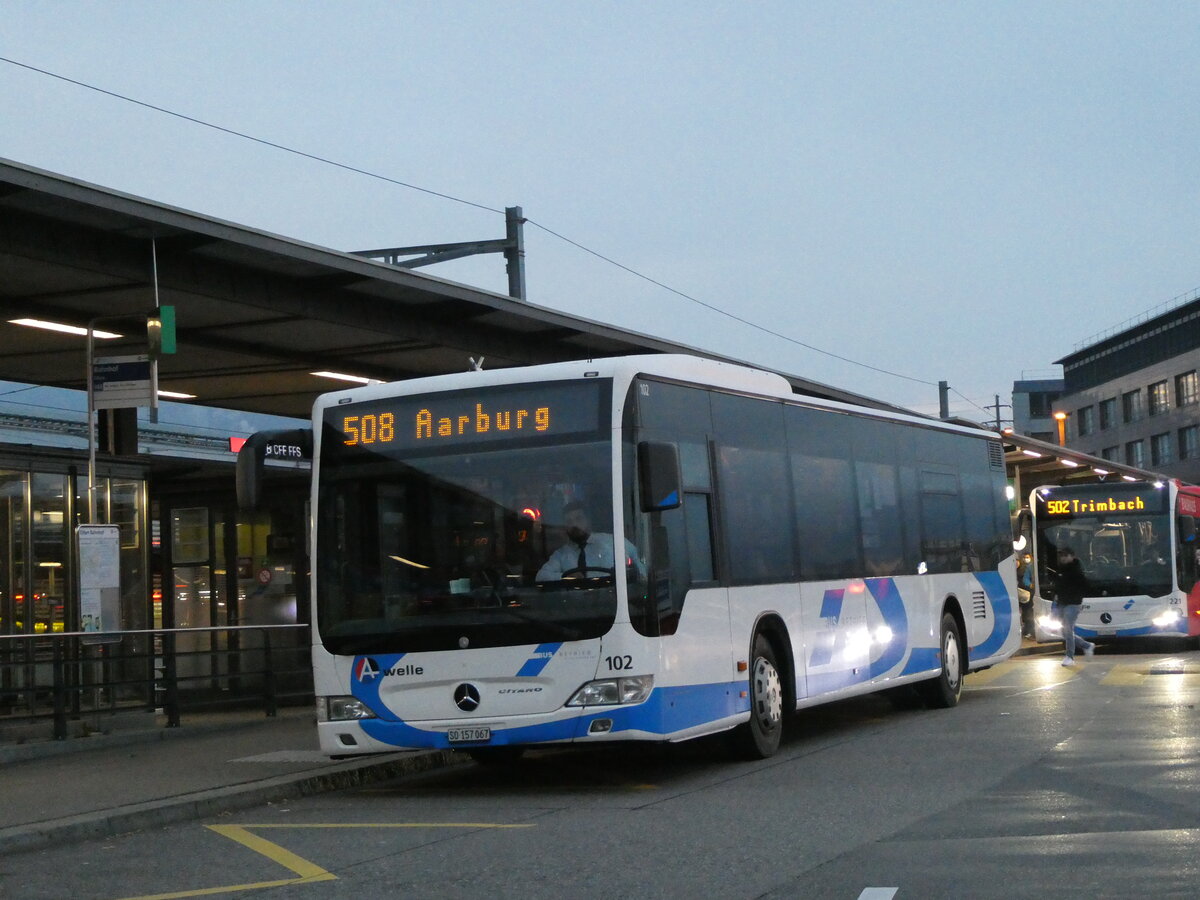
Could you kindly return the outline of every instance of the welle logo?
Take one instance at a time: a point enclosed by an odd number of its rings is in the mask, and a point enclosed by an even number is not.
[[[379,667],[375,660],[367,657],[362,657],[355,665],[354,672],[355,678],[361,683],[372,681],[379,676]]]
[[[374,659],[367,657],[362,657],[354,665],[354,676],[358,682],[365,683],[370,682],[381,676],[417,676],[425,674],[423,667],[411,664],[397,664],[385,670],[381,670],[380,666]]]

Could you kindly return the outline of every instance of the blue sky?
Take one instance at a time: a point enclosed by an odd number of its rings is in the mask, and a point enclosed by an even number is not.
[[[467,201],[462,204],[304,159],[0,62],[0,156],[148,198],[340,250],[502,237],[504,206],[520,205],[532,221],[698,300],[766,328],[768,334],[649,283],[531,225],[526,232],[530,302],[713,350],[930,412],[936,409],[938,380],[951,383],[953,412],[977,418],[1023,374],[1040,375],[1087,338],[1200,286],[1197,110],[1200,93],[1200,5],[1183,3],[523,2],[192,2],[51,3],[5,0],[0,55],[263,139]],[[500,257],[484,257],[425,270],[501,292],[507,283]]]

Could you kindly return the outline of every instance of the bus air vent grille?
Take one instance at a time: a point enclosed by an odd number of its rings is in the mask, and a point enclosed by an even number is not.
[[[981,591],[975,591],[972,595],[972,603],[973,615],[975,619],[987,619],[987,606],[985,593]]]
[[[997,470],[1004,470],[1005,466],[1004,459],[1004,452],[1001,444],[994,441],[988,441],[988,447],[989,461],[992,469]]]

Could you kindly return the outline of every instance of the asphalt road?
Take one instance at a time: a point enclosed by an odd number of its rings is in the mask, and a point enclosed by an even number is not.
[[[1200,653],[1112,654],[1104,651],[1070,671],[1053,655],[1019,658],[968,679],[963,701],[954,711],[927,711],[881,697],[862,698],[801,713],[778,756],[756,763],[727,761],[720,740],[584,752],[545,750],[505,767],[460,766],[375,785],[104,840],[0,858],[0,898],[117,898],[163,896],[498,898],[621,897],[856,898],[1195,897],[1200,891],[1200,718]]]

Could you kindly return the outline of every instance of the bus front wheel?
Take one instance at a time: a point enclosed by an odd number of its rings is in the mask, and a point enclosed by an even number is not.
[[[918,686],[925,704],[930,708],[950,708],[956,706],[961,696],[962,686],[962,645],[957,621],[951,613],[945,612],[942,617],[940,629],[940,650],[941,670],[936,678],[922,682]]]
[[[783,729],[784,695],[774,647],[761,633],[754,638],[749,682],[750,720],[735,731],[735,748],[739,755],[751,759],[764,759],[773,755],[779,748]]]

